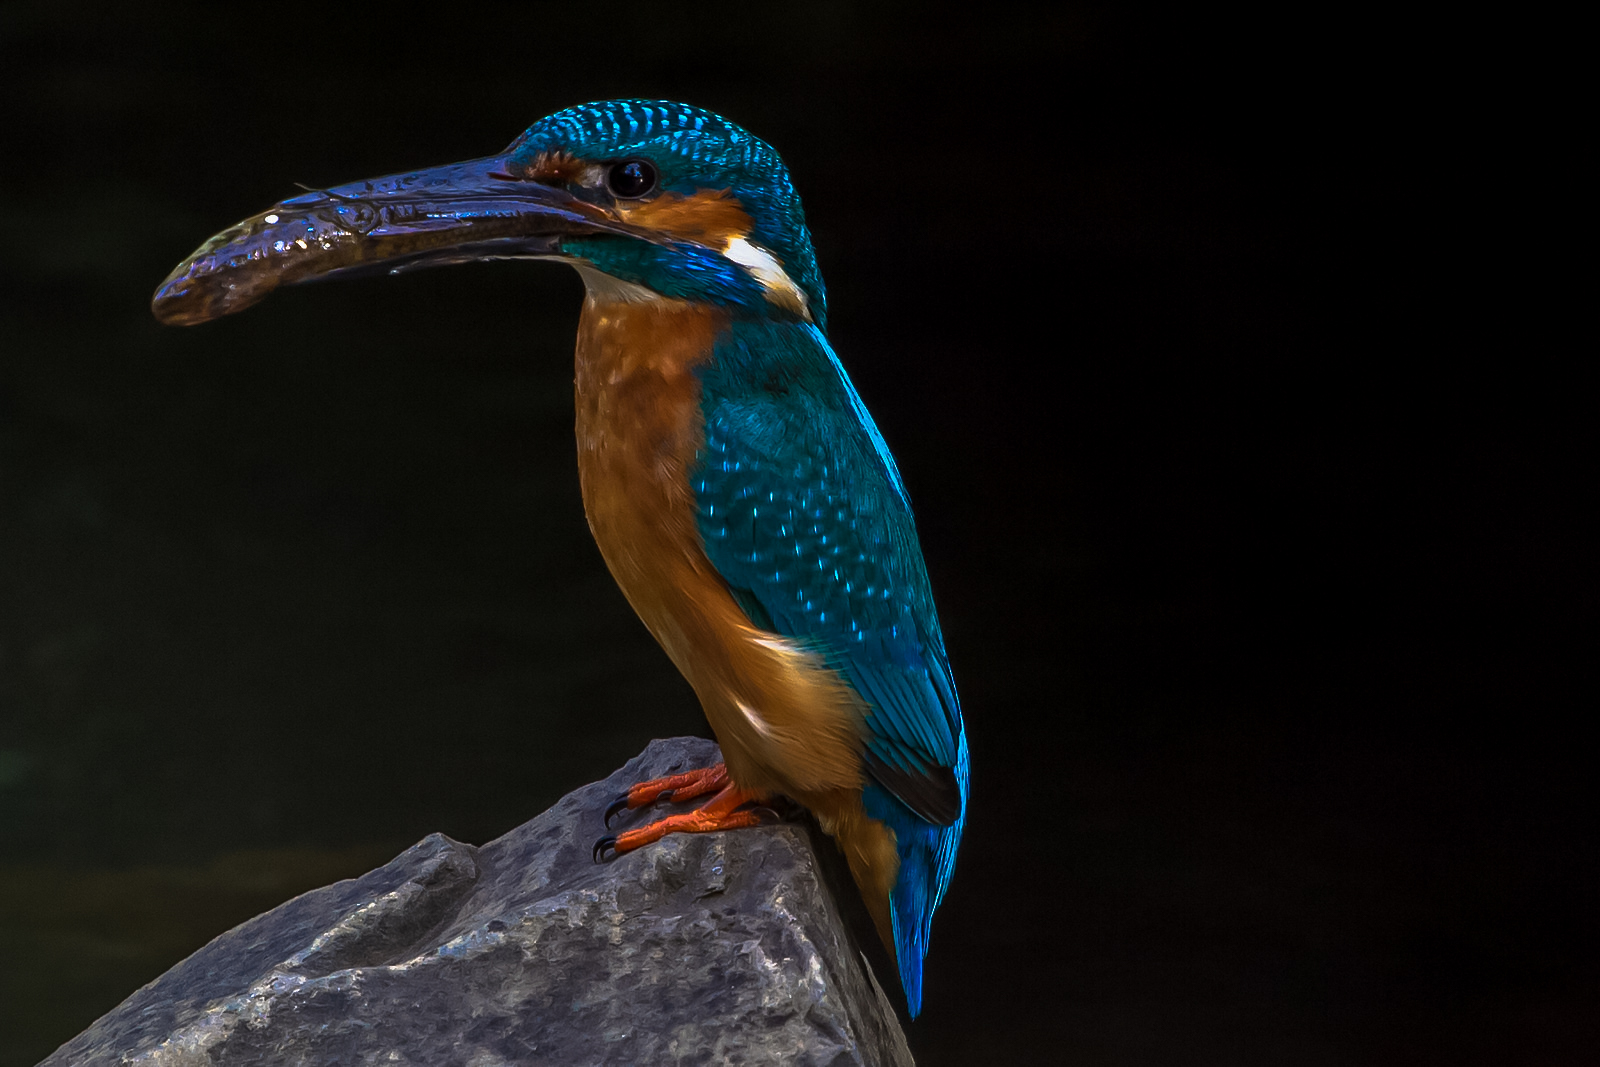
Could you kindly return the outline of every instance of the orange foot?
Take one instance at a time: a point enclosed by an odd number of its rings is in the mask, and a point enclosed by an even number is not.
[[[741,805],[761,799],[759,795],[727,784],[711,800],[692,812],[667,817],[645,826],[616,835],[603,837],[596,842],[593,852],[595,861],[600,862],[652,843],[669,834],[682,832],[699,833],[738,829],[759,825],[770,820],[771,815],[763,810],[737,810]],[[726,769],[720,766],[702,774],[720,771],[726,782]],[[658,783],[643,783],[648,786]]]
[[[718,791],[730,783],[725,762],[707,768],[693,770],[685,773],[638,783],[630,787],[627,792],[616,798],[607,808],[604,819],[605,825],[609,829],[613,817],[624,810],[634,810],[662,800],[669,802],[680,802]]]

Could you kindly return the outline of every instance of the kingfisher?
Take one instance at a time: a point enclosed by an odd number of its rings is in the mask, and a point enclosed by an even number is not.
[[[153,313],[163,322],[188,326],[245,309],[282,284],[505,257],[558,260],[576,267],[586,286],[575,354],[576,440],[583,504],[602,557],[633,608],[697,695],[723,752],[723,764],[635,785],[605,813],[606,828],[621,811],[705,798],[698,807],[598,840],[595,859],[606,861],[675,833],[734,830],[773,818],[764,805],[780,795],[806,807],[840,847],[881,939],[896,961],[911,1017],[919,1014],[931,922],[951,880],[967,809],[969,759],[963,719],[908,495],[894,458],[828,340],[826,295],[801,203],[784,162],[771,146],[711,111],[665,100],[617,100],[570,107],[538,121],[498,155],[313,191],[286,200],[214,236],[174,270],[152,298]]]

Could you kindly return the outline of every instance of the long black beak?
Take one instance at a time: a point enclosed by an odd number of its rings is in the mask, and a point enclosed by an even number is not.
[[[491,258],[528,258],[558,255],[561,235],[607,233],[649,239],[637,229],[617,222],[602,210],[556,187],[509,178],[501,155],[416,172],[392,175],[312,192],[282,202],[213,236],[176,268],[155,292],[151,309],[163,324],[194,325],[249,308],[281,285],[381,271],[387,272]]]

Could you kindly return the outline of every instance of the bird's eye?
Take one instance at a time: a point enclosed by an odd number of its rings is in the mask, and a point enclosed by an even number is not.
[[[639,198],[649,193],[655,188],[657,181],[657,173],[655,167],[647,161],[635,159],[621,162],[612,166],[607,176],[607,186],[615,196],[623,198]]]

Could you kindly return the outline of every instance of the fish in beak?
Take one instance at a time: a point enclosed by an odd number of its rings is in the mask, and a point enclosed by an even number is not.
[[[175,268],[151,299],[155,318],[170,325],[195,325],[243,310],[261,301],[278,286],[488,259],[558,258],[563,235],[611,234],[655,242],[657,238],[557,186],[512,179],[504,154],[423,170],[360,181],[294,196],[215,235]]]

